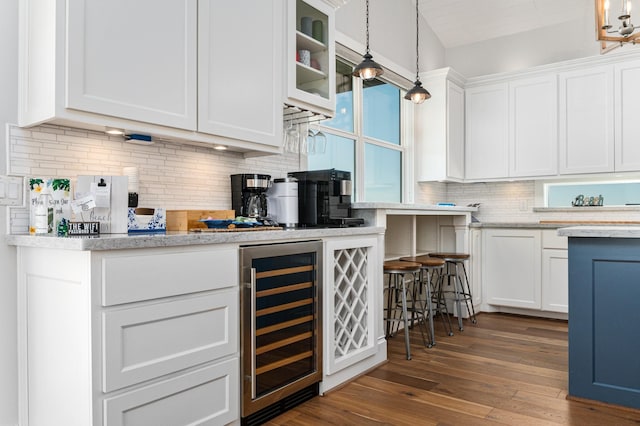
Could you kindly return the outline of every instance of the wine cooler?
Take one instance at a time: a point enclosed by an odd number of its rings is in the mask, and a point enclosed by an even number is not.
[[[318,394],[318,385],[322,377],[321,292],[322,241],[246,246],[240,248],[241,297],[242,423],[246,425],[259,424]]]

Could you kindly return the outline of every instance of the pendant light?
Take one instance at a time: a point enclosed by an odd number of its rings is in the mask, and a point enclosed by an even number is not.
[[[374,61],[370,53],[369,44],[369,0],[366,0],[366,52],[363,56],[363,61],[354,68],[353,75],[361,78],[364,80],[371,80],[383,74],[383,70],[381,66]]]
[[[425,89],[423,88],[419,78],[419,15],[418,0],[416,0],[416,80],[414,83],[414,87],[407,92],[404,98],[413,102],[417,104],[420,104],[431,97],[430,93]]]

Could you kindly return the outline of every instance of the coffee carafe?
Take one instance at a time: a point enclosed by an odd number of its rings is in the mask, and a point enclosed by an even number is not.
[[[232,207],[235,211],[236,216],[263,218],[267,216],[267,206],[266,191],[269,189],[271,176],[262,174],[238,174],[231,175]]]

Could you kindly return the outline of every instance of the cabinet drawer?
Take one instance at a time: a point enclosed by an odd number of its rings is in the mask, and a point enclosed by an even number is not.
[[[542,248],[564,249],[568,249],[568,238],[565,236],[557,236],[557,229],[551,230],[542,230]]]
[[[127,254],[115,256],[105,256],[102,260],[102,305],[107,306],[171,296],[228,287],[237,286],[238,280],[238,258],[237,249],[224,248],[199,251],[169,252],[153,252],[146,254]]]
[[[200,369],[181,376],[110,398],[104,399],[105,426],[160,425],[210,425],[227,424],[239,418],[239,367],[237,358]]]
[[[238,290],[234,289],[210,295],[107,312],[103,313],[103,391],[108,392],[232,354],[238,352]]]

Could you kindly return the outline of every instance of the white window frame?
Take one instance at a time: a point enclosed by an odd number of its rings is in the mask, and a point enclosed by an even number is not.
[[[408,80],[385,67],[385,73],[378,79],[399,88],[401,97],[400,104],[400,144],[396,145],[363,135],[363,83],[356,78],[353,85],[354,119],[354,129],[353,133],[325,126],[320,123],[320,130],[355,141],[355,154],[354,175],[356,197],[355,202],[363,201],[365,196],[365,182],[364,175],[365,159],[365,144],[370,144],[401,152],[402,169],[401,182],[402,189],[400,195],[402,203],[414,203],[414,104],[403,99],[408,87],[413,84]],[[336,43],[336,59],[353,65],[358,57],[356,52]]]

